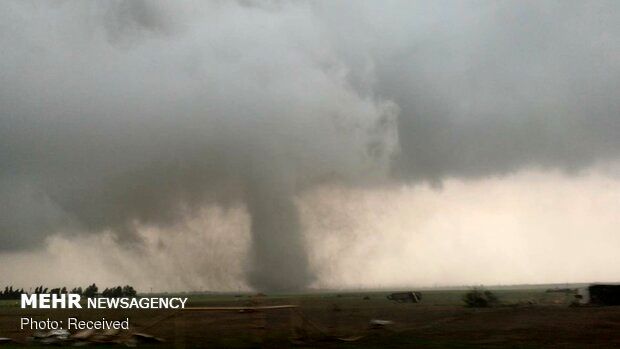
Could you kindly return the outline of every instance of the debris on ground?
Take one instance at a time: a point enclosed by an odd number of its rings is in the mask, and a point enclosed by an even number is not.
[[[70,333],[66,330],[58,329],[56,330],[51,330],[47,332],[39,331],[34,333],[32,340],[38,343],[46,345],[57,345],[64,344],[69,341]]]
[[[84,340],[89,338],[95,334],[95,330],[93,329],[86,329],[77,332],[72,335],[71,337],[76,340]]]
[[[413,303],[417,303],[421,302],[422,295],[420,292],[414,291],[409,291],[405,292],[396,292],[392,293],[386,297],[389,301],[390,300],[403,303],[409,302]]]
[[[337,340],[344,342],[352,342],[357,341],[365,337],[362,335],[357,335],[359,336],[343,337],[338,337]]]
[[[121,331],[114,329],[108,329],[99,331],[92,329],[85,329],[72,334],[66,330],[53,330],[46,332],[41,331],[35,332],[30,339],[33,343],[45,345],[65,345],[82,346],[104,344],[116,344],[130,346],[135,346],[138,344],[150,344],[163,342],[165,340],[143,333],[121,333]],[[3,344],[2,339],[0,339],[0,344]]]
[[[393,321],[387,320],[377,319],[374,319],[370,320],[370,327],[373,329],[381,329],[386,327],[386,326],[394,324],[393,323]]]
[[[164,340],[160,338],[148,334],[142,333],[133,333],[132,336],[138,343],[148,344],[159,343],[164,342]]]
[[[10,338],[6,337],[0,337],[0,345],[6,344],[10,344],[14,343],[14,340]]]

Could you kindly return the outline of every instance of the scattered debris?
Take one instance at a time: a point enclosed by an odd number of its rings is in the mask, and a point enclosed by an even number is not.
[[[143,343],[160,343],[164,340],[144,333],[122,333],[118,330],[112,329],[98,331],[91,329],[87,329],[76,332],[72,334],[66,330],[53,330],[46,332],[35,332],[31,340],[34,343],[46,345],[63,345],[84,346],[94,344],[121,344],[129,346],[134,346]]]
[[[398,302],[406,302],[419,303],[421,300],[422,296],[420,292],[409,291],[407,292],[399,292],[391,293],[391,294],[387,296],[387,299]]]
[[[120,332],[120,330],[112,328],[110,329],[105,329],[102,334],[106,336],[115,336],[119,334]]]
[[[76,340],[85,340],[91,337],[95,334],[95,330],[93,329],[86,329],[75,333],[70,337]]]
[[[40,331],[33,334],[32,340],[41,344],[48,345],[57,345],[63,344],[69,341],[70,333],[66,330],[59,329],[55,330],[51,330],[47,332],[42,332]]]
[[[0,337],[0,345],[5,344],[9,344],[14,343],[14,340],[10,338],[6,337]]]
[[[372,319],[371,321],[370,319],[370,327],[373,329],[380,329],[384,328],[389,325],[393,324],[393,321],[387,320],[376,319]]]
[[[343,337],[338,337],[337,340],[344,342],[352,342],[357,341],[365,337],[362,335],[357,335],[359,336]]]
[[[159,343],[164,342],[164,340],[160,338],[150,335],[143,333],[133,333],[132,336],[135,339],[140,343],[148,344]]]

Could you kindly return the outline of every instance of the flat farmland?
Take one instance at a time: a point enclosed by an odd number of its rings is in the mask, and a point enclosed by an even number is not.
[[[161,338],[166,341],[153,347],[191,348],[220,347],[244,348],[255,347],[278,348],[286,347],[405,348],[620,348],[620,307],[571,307],[573,294],[547,293],[542,289],[523,289],[518,290],[492,290],[500,299],[501,305],[491,308],[472,309],[464,307],[461,299],[466,290],[423,290],[422,302],[417,304],[392,302],[385,298],[388,292],[352,292],[257,296],[244,294],[234,295],[189,295],[189,307],[235,307],[281,305],[296,305],[298,308],[251,311],[99,310],[94,309],[66,310],[22,310],[14,302],[4,301],[0,306],[0,337],[11,337],[20,343],[4,347],[21,347],[26,345],[33,331],[19,329],[20,317],[31,317],[37,320],[51,319],[62,320],[74,316],[82,320],[119,320],[129,317],[132,330],[147,333]],[[371,326],[371,320],[386,320],[392,322],[384,326]]]

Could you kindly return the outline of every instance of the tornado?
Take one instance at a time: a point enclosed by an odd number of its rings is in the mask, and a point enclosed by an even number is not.
[[[314,277],[308,262],[307,250],[304,241],[298,212],[291,194],[283,185],[279,186],[276,182],[268,186],[258,186],[250,189],[251,195],[245,200],[251,221],[251,239],[250,264],[248,268],[248,283],[257,290],[278,292],[299,291],[304,289],[313,281]]]

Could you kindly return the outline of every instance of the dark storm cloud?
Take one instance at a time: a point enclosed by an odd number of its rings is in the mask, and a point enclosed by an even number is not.
[[[252,263],[248,268],[250,282],[261,289],[297,289],[305,286],[311,278],[294,201],[295,193],[312,183],[334,177],[344,180],[361,180],[384,173],[395,146],[395,107],[390,103],[361,97],[347,85],[342,64],[321,46],[308,5],[287,5],[278,10],[224,3],[170,10],[167,2],[109,2],[105,4],[66,2],[49,6],[41,3],[8,2],[3,12],[0,102],[2,107],[0,134],[0,188],[2,199],[0,249],[7,251],[40,246],[51,233],[113,232],[120,239],[138,244],[136,230],[153,224],[163,228],[185,219],[210,202],[222,205],[243,200],[250,215],[252,235]],[[273,267],[280,265],[276,278]]]
[[[430,3],[403,4],[390,2],[359,7],[347,21],[338,15],[346,10],[343,6],[320,12],[331,32],[337,33],[338,48],[355,69],[350,76],[354,84],[361,81],[361,90],[396,102],[400,109],[399,122],[400,158],[394,165],[402,176],[436,181],[447,176],[480,176],[510,172],[527,166],[558,167],[571,171],[590,165],[597,161],[616,158],[620,150],[620,63],[620,7],[615,1],[517,1],[499,2],[473,1],[467,2],[435,1]],[[364,72],[372,70],[372,89],[368,90]]]
[[[260,289],[291,289],[304,287],[311,279],[294,199],[300,190],[329,179],[364,185],[377,180],[428,180],[437,182],[446,177],[497,175],[529,166],[558,167],[571,170],[616,157],[620,149],[619,125],[620,13],[616,2],[355,2],[300,3],[296,2],[188,3],[118,1],[105,3],[65,2],[51,4],[7,1],[0,15],[0,106],[0,250],[10,251],[40,246],[50,234],[112,231],[121,239],[135,242],[137,228],[150,225],[171,226],[206,205],[244,201],[251,218],[253,248],[248,280]]]

